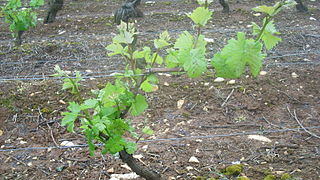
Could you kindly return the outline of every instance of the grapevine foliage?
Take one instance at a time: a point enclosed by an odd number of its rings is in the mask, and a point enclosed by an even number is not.
[[[37,23],[37,14],[35,10],[44,4],[44,0],[30,0],[28,4],[24,7],[20,0],[9,0],[5,6],[1,8],[1,11],[5,18],[5,23],[9,23],[10,25],[10,30],[12,33],[12,37],[17,38],[19,30],[20,31],[25,31],[31,28],[31,27],[35,27]]]
[[[206,46],[207,42],[204,40],[204,36],[200,34],[196,40],[189,32],[185,31],[178,37],[178,38],[175,44],[174,45],[175,50],[171,50],[166,62],[170,67],[182,66],[189,76],[190,77],[197,77],[207,70],[207,61],[205,57],[206,50]]]
[[[193,34],[187,31],[182,32],[174,42],[167,31],[160,34],[158,38],[153,41],[153,47],[146,46],[141,48],[136,47],[138,34],[132,24],[121,23],[119,27],[119,33],[112,39],[112,43],[106,47],[109,56],[121,55],[127,65],[123,73],[117,73],[115,83],[108,82],[103,89],[97,91],[93,91],[93,97],[85,99],[81,96],[79,88],[82,79],[80,73],[76,73],[76,77],[72,78],[58,67],[56,68],[57,76],[65,77],[63,89],[68,89],[79,98],[77,102],[69,102],[68,111],[63,113],[62,125],[66,126],[69,131],[73,132],[75,128],[74,123],[79,119],[81,124],[80,128],[85,132],[88,142],[91,155],[95,150],[94,142],[98,141],[104,144],[102,152],[114,154],[124,150],[131,155],[137,148],[135,143],[128,140],[124,136],[129,134],[134,138],[140,139],[131,125],[129,120],[124,117],[128,113],[134,116],[140,115],[149,107],[146,99],[140,91],[149,92],[157,91],[159,80],[155,73],[147,73],[146,68],[153,68],[165,65],[170,68],[178,67],[183,69],[189,77],[197,77],[206,72],[208,68],[207,52],[205,37],[201,32],[201,28],[203,28],[211,18],[212,12],[208,9],[208,5],[213,0],[197,0],[201,6],[195,9],[192,14],[188,15],[194,23],[197,30],[197,34]],[[241,32],[237,32],[237,39],[231,38],[225,47],[211,58],[211,64],[214,68],[217,76],[231,78],[238,78],[249,68],[253,76],[257,76],[261,68],[265,54],[263,53],[264,49],[268,50],[274,48],[282,39],[276,36],[280,34],[276,29],[273,20],[273,16],[279,12],[282,8],[287,6],[292,0],[279,2],[273,6],[259,6],[253,10],[267,14],[261,25],[253,24],[253,31],[252,35],[257,37],[255,39],[247,38],[245,33]],[[140,132],[150,135],[154,133],[147,125]]]
[[[265,45],[266,49],[269,50],[276,46],[278,43],[282,41],[282,39],[281,38],[276,36],[276,35],[280,35],[280,32],[277,31],[274,24],[273,25],[273,21],[270,21],[266,26],[263,32],[262,29],[262,28],[255,23],[252,23],[253,27],[253,35],[257,35],[261,33],[261,39]],[[264,20],[264,24],[266,21],[266,17]]]
[[[101,153],[108,153],[114,154],[125,149],[127,153],[132,154],[136,149],[136,144],[127,140],[123,137],[125,132],[132,132],[132,136],[136,138],[133,127],[130,124],[130,122],[122,117],[122,112],[127,110],[134,116],[140,115],[148,106],[148,105],[143,95],[138,94],[136,95],[131,92],[127,88],[122,81],[118,80],[113,84],[109,83],[102,89],[94,93],[95,97],[87,99],[82,102],[70,102],[68,108],[67,106],[68,111],[63,113],[62,125],[67,126],[67,130],[74,133],[74,124],[77,119],[81,119],[81,126],[87,138],[89,146],[90,154],[93,155],[95,149],[94,140],[99,141],[104,143],[104,148]]]
[[[264,56],[261,51],[262,49],[262,44],[252,39],[246,39],[245,33],[239,32],[237,35],[237,40],[233,39],[229,40],[227,45],[223,49],[220,53],[215,54],[212,60],[212,64],[215,68],[216,72],[219,77],[235,78],[239,78],[245,71],[247,65],[249,65],[251,72],[253,76],[257,76],[260,70]]]

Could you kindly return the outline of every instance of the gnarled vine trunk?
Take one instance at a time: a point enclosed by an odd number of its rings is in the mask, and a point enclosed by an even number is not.
[[[219,3],[222,5],[223,9],[224,14],[225,13],[229,13],[230,11],[228,3],[224,0],[219,0]]]
[[[59,10],[61,10],[63,6],[63,0],[49,0],[48,5],[49,3],[49,8],[46,18],[45,17],[44,22],[45,24],[54,22],[57,14]]]
[[[146,179],[147,180],[162,180],[161,175],[154,171],[145,167],[134,159],[132,154],[128,154],[125,150],[123,150],[119,152],[121,160],[129,166],[133,172],[134,172],[138,175]],[[100,133],[99,136],[103,139],[108,140],[109,138],[108,136],[102,133]],[[125,110],[121,116],[124,117],[125,115],[128,111],[128,110],[129,109]]]
[[[124,162],[131,168],[134,172],[147,180],[161,180],[161,178],[160,174],[157,173],[150,169],[148,169],[144,167],[135,160],[131,154],[129,154],[124,150],[119,153],[122,160]]]
[[[15,41],[14,39],[15,46],[20,46],[22,43],[22,33],[23,35],[24,31],[18,31],[16,34]]]
[[[302,2],[302,0],[294,0],[297,2],[296,9],[301,12],[307,12],[308,10],[308,9]]]

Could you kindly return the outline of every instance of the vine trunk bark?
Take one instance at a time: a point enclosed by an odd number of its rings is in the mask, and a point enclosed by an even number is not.
[[[14,39],[15,46],[20,46],[22,43],[22,33],[23,35],[24,31],[18,31],[16,35],[15,40]]]
[[[294,0],[297,2],[296,9],[301,12],[307,12],[308,10],[308,9],[302,2],[302,0]]]
[[[222,12],[223,11],[225,13],[229,13],[230,11],[230,9],[228,3],[224,0],[219,0],[219,2],[223,8]]]
[[[161,178],[160,174],[157,173],[150,169],[148,169],[144,167],[134,159],[132,155],[127,153],[125,150],[124,150],[119,153],[122,160],[124,162],[131,168],[134,172],[147,180],[161,180]]]
[[[63,0],[49,0],[48,5],[49,3],[49,8],[46,18],[45,17],[44,22],[45,24],[54,22],[57,14],[59,10],[61,10],[63,6]]]

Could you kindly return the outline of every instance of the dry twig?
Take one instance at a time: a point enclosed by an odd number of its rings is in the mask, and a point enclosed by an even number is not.
[[[287,110],[289,113],[296,121],[303,130],[307,133],[312,136],[320,139],[320,136],[317,135],[305,128],[301,122],[300,122],[298,118],[295,110],[293,110],[293,115],[289,108],[287,105]]]
[[[18,162],[22,164],[27,167],[31,167],[29,165],[22,161],[12,156],[5,154],[3,154],[12,159],[13,159]],[[35,166],[37,170],[39,170],[48,176],[51,175],[49,173],[41,169],[37,166]]]
[[[46,124],[50,131],[50,135],[56,147],[58,147],[59,146],[56,141],[53,135],[53,132],[51,127],[46,120],[47,123]],[[44,118],[40,109],[41,108],[38,108],[39,115],[43,120]]]
[[[233,93],[234,91],[234,89],[232,89],[232,90],[225,100],[222,104],[221,107],[223,107],[227,102]]]

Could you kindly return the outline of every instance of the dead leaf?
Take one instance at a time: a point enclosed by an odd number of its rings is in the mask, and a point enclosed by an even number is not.
[[[131,171],[131,169],[127,164],[123,164],[122,166],[121,164],[121,167]]]
[[[134,158],[138,159],[142,159],[144,157],[140,154],[138,155],[133,155]]]

